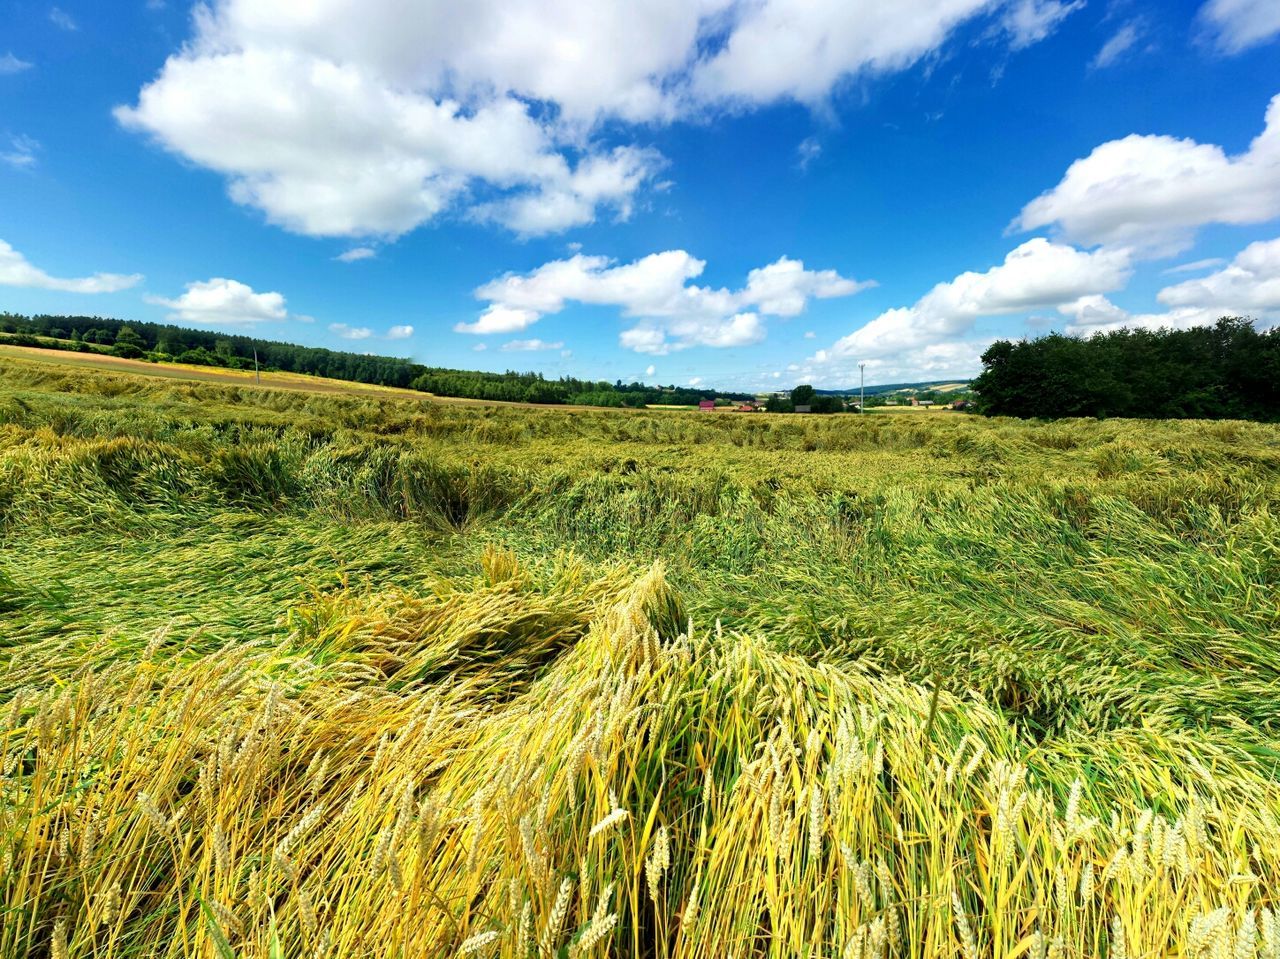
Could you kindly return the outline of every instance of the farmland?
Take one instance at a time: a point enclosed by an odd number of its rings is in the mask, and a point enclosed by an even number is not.
[[[0,378],[0,956],[426,956],[883,957],[1280,956],[1280,427],[1234,421],[1023,421],[950,415],[793,417],[473,406],[169,379],[17,361],[3,355]]]

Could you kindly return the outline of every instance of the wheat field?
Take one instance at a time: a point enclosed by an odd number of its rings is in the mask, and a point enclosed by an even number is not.
[[[0,359],[0,957],[839,957],[1188,957],[1280,959],[1280,428],[1239,422],[1019,421],[965,417],[743,417],[462,407],[153,380]]]

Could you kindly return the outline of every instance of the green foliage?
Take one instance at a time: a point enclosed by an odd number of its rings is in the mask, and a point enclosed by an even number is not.
[[[835,395],[819,395],[812,398],[811,405],[811,412],[826,414],[844,412],[845,408],[845,404],[842,397]]]
[[[1179,330],[1124,329],[1095,335],[1087,339],[1054,334],[1023,342],[996,341],[983,355],[984,373],[973,383],[983,412],[992,415],[1052,418],[1085,416],[1112,417],[1280,420],[1280,328],[1259,332],[1248,319],[1223,317],[1213,326]]]
[[[813,401],[815,394],[815,389],[810,385],[806,384],[802,384],[795,387],[791,390],[790,399],[794,405],[810,405]]]

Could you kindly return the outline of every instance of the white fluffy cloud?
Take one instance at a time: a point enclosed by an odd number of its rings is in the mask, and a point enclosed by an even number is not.
[[[495,303],[486,309],[479,319],[472,323],[459,323],[454,326],[455,332],[482,335],[515,332],[526,328],[536,322],[541,317],[538,312],[526,309],[514,309]]]
[[[106,293],[117,292],[135,286],[144,278],[139,274],[126,275],[107,273],[97,273],[89,277],[68,279],[55,277],[30,263],[22,254],[5,241],[0,240],[0,285],[34,288],[64,292],[83,293]]]
[[[370,338],[374,333],[369,327],[353,327],[344,323],[330,323],[327,329],[344,339],[353,340],[362,340]]]
[[[1270,316],[1280,310],[1280,238],[1267,241],[1254,242],[1241,251],[1227,267],[1206,277],[1188,280],[1160,291],[1157,296],[1158,302],[1171,307],[1196,307],[1224,313]]]
[[[394,325],[385,333],[385,338],[391,340],[407,339],[413,336],[414,328],[412,325]]]
[[[939,49],[959,26],[982,15],[998,12],[999,22],[1014,49],[1025,47],[1047,36],[1064,16],[1083,5],[1082,0],[1010,0],[1004,4],[985,0],[898,0],[892,4],[873,0],[766,0],[725,4],[731,28],[722,47],[699,61],[689,80],[694,99],[704,102],[767,103],[786,98],[812,104],[823,100],[837,84],[850,77],[881,75],[903,70]]]
[[[1280,33],[1280,5],[1273,0],[1209,0],[1202,8],[1200,14],[1201,21],[1220,50],[1233,54],[1266,42]]]
[[[841,388],[857,381],[859,361],[866,363],[869,382],[915,381],[935,378],[968,377],[980,369],[979,357],[994,337],[975,334],[974,327],[980,318],[1021,313],[1079,302],[1083,297],[1123,288],[1133,271],[1128,250],[1104,248],[1090,252],[1037,237],[1011,250],[1002,263],[984,272],[966,272],[935,286],[912,306],[889,309],[829,347],[788,369],[802,381]]]
[[[498,96],[475,108],[398,88],[359,65],[333,62],[290,50],[252,48],[202,54],[186,53],[169,59],[158,78],[142,90],[136,106],[118,107],[115,115],[126,127],[148,133],[169,150],[226,175],[233,200],[263,211],[272,223],[313,236],[398,236],[437,216],[474,188],[485,187],[504,196],[477,208],[521,233],[549,232],[592,221],[597,207],[614,207],[625,214],[632,194],[659,164],[652,151],[633,149],[584,154],[572,164],[521,101]]]
[[[508,341],[501,346],[502,352],[528,352],[562,350],[564,346],[563,341],[547,342],[536,338]]]
[[[1003,263],[981,273],[969,271],[936,286],[912,306],[890,309],[838,341],[830,349],[816,354],[814,360],[887,358],[904,354],[927,356],[919,351],[962,348],[955,342],[969,333],[978,318],[1019,313],[1075,301],[1086,295],[1123,288],[1132,272],[1129,252],[1104,248],[1091,253],[1036,237],[1008,253]]]
[[[1062,315],[1071,318],[1065,329],[1068,334],[1085,335],[1127,328],[1158,329],[1162,328],[1183,329],[1212,323],[1220,316],[1209,310],[1192,307],[1181,307],[1161,313],[1130,313],[1112,302],[1105,295],[1091,295],[1069,304],[1059,305],[1058,310]]]
[[[169,319],[173,321],[200,325],[247,325],[268,321],[282,321],[288,318],[284,296],[277,292],[258,293],[242,282],[225,278],[216,277],[205,281],[198,281],[186,284],[186,292],[174,299],[151,296],[143,298],[149,303],[166,307],[172,310]]]
[[[750,271],[744,288],[734,291],[690,284],[704,272],[706,263],[681,249],[649,255],[630,263],[617,265],[605,257],[577,254],[567,259],[552,261],[526,274],[509,274],[478,288],[475,296],[491,303],[476,322],[456,324],[456,332],[479,334],[510,332],[529,327],[544,315],[559,313],[569,302],[620,308],[623,315],[641,321],[620,334],[620,344],[637,352],[660,355],[697,345],[716,347],[740,346],[761,341],[766,333],[763,316],[791,317],[801,313],[810,299],[852,295],[870,284],[844,278],[833,270],[811,271],[800,261],[784,257],[767,266]]]
[[[395,237],[450,210],[504,225],[522,235],[551,233],[591,222],[603,213],[624,218],[663,162],[650,148],[616,139],[628,136],[626,124],[657,122],[782,99],[819,103],[845,78],[896,72],[940,48],[959,25],[984,16],[998,19],[1015,48],[1045,36],[1080,0],[776,0],[641,0],[587,4],[577,0],[420,0],[323,0],[314,3],[213,0],[196,8],[194,36],[116,117],[175,153],[227,177],[231,196],[287,229],[310,235]]]
[[[1235,224],[1261,223],[1280,216],[1280,98],[1277,94],[1267,107],[1264,130],[1243,154],[1229,157],[1220,146],[1160,135],[1132,135],[1097,146],[1088,157],[1073,162],[1060,183],[1025,206],[1015,224],[1026,231],[1055,225],[1065,238],[1086,245],[1101,243],[1142,248],[1161,254],[1186,248],[1197,228],[1212,223]]]
[[[1156,300],[1169,309],[1164,313],[1132,314],[1100,295],[1087,296],[1059,307],[1060,313],[1071,318],[1066,332],[1086,334],[1123,328],[1182,328],[1213,323],[1222,316],[1242,315],[1264,320],[1280,320],[1280,238],[1252,243],[1239,253],[1229,265],[1205,277],[1188,280],[1162,289],[1157,295]]]

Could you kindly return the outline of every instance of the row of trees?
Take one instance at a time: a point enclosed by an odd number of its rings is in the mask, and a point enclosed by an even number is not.
[[[631,383],[583,380],[571,377],[548,380],[539,373],[497,373],[423,368],[423,372],[410,383],[412,388],[438,395],[494,400],[507,400],[539,403],[642,408],[650,404],[695,405],[703,400],[717,398],[715,391],[669,386],[650,386],[637,382]],[[748,394],[729,394],[729,398],[745,400],[752,397]]]
[[[405,359],[357,354],[253,338],[248,336],[193,330],[171,325],[82,316],[21,315],[0,313],[0,332],[51,337],[96,353],[102,346],[115,355],[232,368],[253,368],[255,348],[261,368],[316,375],[372,384],[407,387],[421,367]]]
[[[986,414],[1031,417],[1239,418],[1273,422],[1280,420],[1280,328],[1260,333],[1249,319],[1225,316],[1214,325],[1181,330],[1124,329],[1084,338],[1054,334],[1025,342],[996,341],[982,356],[984,371],[972,385],[979,395],[979,409]]]
[[[405,359],[358,354],[160,324],[81,316],[23,315],[0,312],[0,333],[16,334],[19,342],[92,352],[108,352],[116,356],[239,369],[252,369],[256,358],[262,370],[281,370],[356,382],[415,389],[443,396],[553,404],[568,403],[607,407],[643,407],[649,404],[696,405],[699,401],[717,397],[714,391],[672,386],[654,387],[639,383],[592,381],[568,377],[548,381],[541,373],[464,371],[429,367]],[[749,400],[750,394],[726,394],[730,399]]]

